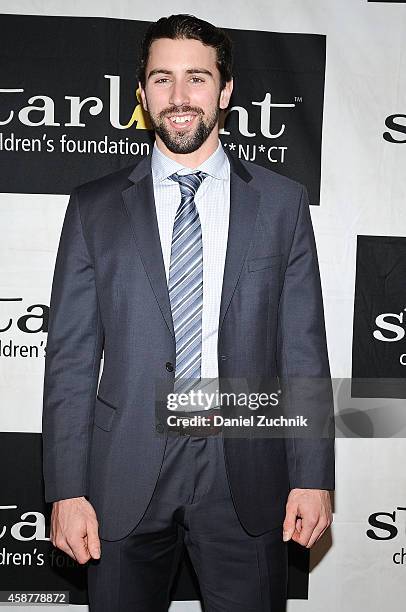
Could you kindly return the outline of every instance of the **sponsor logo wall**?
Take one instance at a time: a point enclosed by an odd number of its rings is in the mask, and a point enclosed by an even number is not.
[[[0,191],[11,192],[68,194],[76,185],[129,165],[149,152],[153,139],[147,115],[143,114],[136,77],[138,46],[147,26],[146,22],[111,19],[46,17],[3,15],[0,24],[3,49],[12,51],[12,61],[7,53],[1,59],[2,81],[0,103],[0,152],[5,170],[0,179]],[[288,34],[226,29],[235,43],[236,53],[235,89],[221,132],[222,143],[236,155],[300,180],[308,186],[312,204],[319,204],[321,139],[325,60],[325,36]],[[15,183],[15,173],[24,175],[24,189]]]
[[[352,394],[358,397],[369,397],[406,398],[406,316],[405,289],[406,267],[406,237],[358,236],[357,247],[357,260],[355,294],[352,368],[353,379]]]
[[[41,467],[41,400],[51,281],[61,227],[70,191],[77,185],[131,164],[149,152],[153,142],[147,114],[142,112],[136,78],[138,44],[149,21],[171,12],[190,12],[225,27],[236,44],[235,90],[219,136],[224,146],[235,155],[305,183],[309,191],[322,280],[331,371],[335,380],[341,430],[337,442],[337,489],[334,496],[334,523],[326,537],[309,552],[293,544],[289,547],[289,611],[376,612],[398,610],[406,595],[405,499],[403,414],[406,409],[406,180],[406,8],[403,2],[341,1],[313,0],[311,10],[306,2],[276,0],[268,5],[257,0],[238,15],[232,0],[225,0],[220,13],[218,3],[208,0],[203,15],[198,4],[177,2],[168,10],[109,0],[91,0],[82,8],[67,0],[59,16],[49,0],[40,3],[43,14],[37,15],[29,0],[3,0],[0,22],[0,589],[69,590],[71,602],[87,610],[85,572],[49,541],[50,506],[44,503]],[[186,557],[174,585],[171,612],[199,612],[199,585]],[[343,407],[350,406],[358,421],[349,421]],[[379,426],[367,427],[374,414],[379,414]]]
[[[75,185],[127,166],[148,153],[153,143],[148,116],[143,114],[136,79],[138,45],[148,24],[137,21],[8,15],[3,15],[0,24],[4,49],[10,53],[1,57],[2,73],[0,108],[0,153],[4,170],[0,178],[0,190],[4,192],[68,194]],[[299,178],[307,184],[314,204],[319,204],[321,139],[325,58],[325,36],[316,35],[282,34],[229,30],[237,49],[236,90],[221,131],[222,143],[235,155]],[[25,476],[30,484],[30,491],[36,485],[36,505],[21,480],[17,492],[24,488],[26,503],[3,507],[14,520],[20,515],[37,516],[43,531],[40,545],[34,533],[25,551],[31,562],[24,566],[13,562],[13,528],[10,524],[4,550],[7,571],[4,575],[4,589],[19,584],[21,589],[29,589],[40,583],[56,590],[66,590],[71,582],[79,585],[70,595],[71,603],[84,603],[83,569],[45,543],[49,534],[49,508],[42,508],[40,462],[37,456]],[[1,329],[0,352],[3,359],[44,357],[49,307],[45,304],[24,304],[25,298],[6,295],[1,297],[6,325]],[[308,569],[309,551],[292,543],[290,550],[289,597],[307,598],[308,593]],[[189,561],[185,560],[173,593],[174,600],[199,599],[199,594]],[[40,452],[39,440],[7,434],[2,445],[6,462],[11,439],[18,448],[30,442],[32,454]],[[31,543],[38,544],[40,564],[35,558]],[[26,342],[16,341],[15,329],[23,333]],[[77,42],[68,54],[70,40]],[[16,180],[16,176],[24,176],[23,184]],[[264,60],[257,66],[258,53]]]

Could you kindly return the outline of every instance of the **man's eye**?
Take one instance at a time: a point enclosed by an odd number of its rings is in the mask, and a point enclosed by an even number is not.
[[[165,77],[163,77],[156,80],[155,83],[164,83],[169,81],[169,79]],[[204,80],[199,77],[191,77],[191,80],[194,82],[204,82]]]

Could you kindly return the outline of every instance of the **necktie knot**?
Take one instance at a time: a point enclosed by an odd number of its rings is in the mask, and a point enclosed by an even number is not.
[[[180,175],[177,173],[171,174],[168,178],[174,181],[179,183],[182,198],[191,196],[194,197],[198,189],[207,175],[207,174],[201,171],[196,171],[198,172],[185,175]]]

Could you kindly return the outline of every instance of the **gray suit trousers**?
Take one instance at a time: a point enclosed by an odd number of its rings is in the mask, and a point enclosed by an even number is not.
[[[224,460],[221,434],[198,437],[181,435],[169,436],[160,475],[152,498],[142,519],[126,537],[115,541],[101,540],[101,559],[88,562],[88,593],[91,612],[162,612],[168,609],[170,588],[179,563],[183,547],[186,546],[199,581],[205,612],[284,612],[286,608],[287,578],[287,544],[282,541],[282,525],[259,536],[249,535],[240,524],[235,511],[228,483]]]

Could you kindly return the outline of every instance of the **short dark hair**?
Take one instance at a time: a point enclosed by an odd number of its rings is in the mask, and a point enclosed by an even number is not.
[[[193,39],[198,40],[204,44],[213,47],[216,51],[217,60],[216,64],[220,74],[220,89],[222,90],[227,82],[232,79],[233,61],[232,41],[226,33],[221,29],[208,22],[188,14],[179,14],[161,18],[156,22],[151,23],[148,27],[140,46],[139,58],[138,79],[144,89],[146,81],[145,71],[148,60],[151,43],[159,38],[180,39]]]

